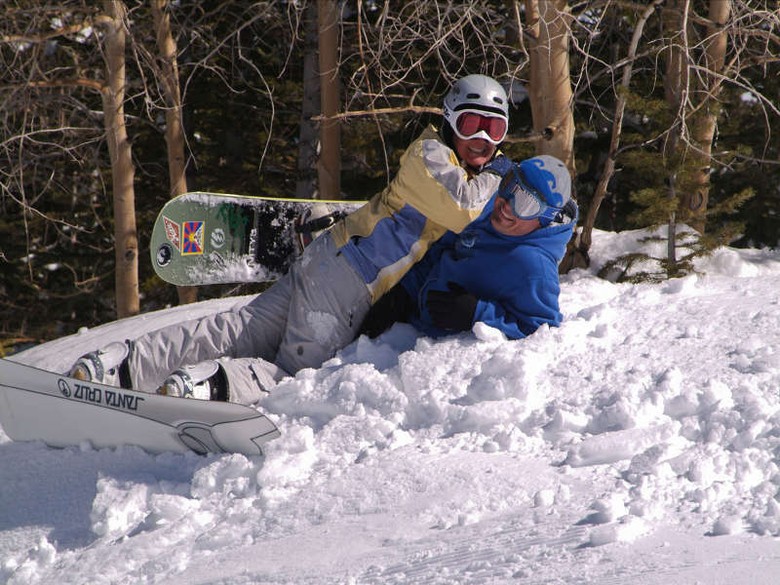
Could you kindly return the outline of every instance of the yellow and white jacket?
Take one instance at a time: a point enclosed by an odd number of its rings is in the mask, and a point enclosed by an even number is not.
[[[501,178],[497,173],[490,171],[473,174],[461,166],[457,155],[442,139],[432,125],[408,148],[401,158],[398,172],[387,188],[370,199],[364,206],[335,225],[331,231],[334,244],[367,285],[374,302],[398,282],[415,262],[421,259],[431,245],[449,230],[457,233],[479,216],[482,209],[497,189]]]

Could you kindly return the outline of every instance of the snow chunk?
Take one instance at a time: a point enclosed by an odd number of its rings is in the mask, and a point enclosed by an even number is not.
[[[628,459],[644,451],[651,446],[668,441],[678,434],[680,427],[679,423],[673,422],[646,428],[637,428],[605,433],[585,439],[580,443],[571,447],[565,462],[574,467],[611,463]]]
[[[141,483],[119,481],[112,478],[99,478],[97,484],[97,493],[94,500],[90,517],[92,531],[97,535],[112,540],[125,536],[133,529],[143,522],[148,513],[147,508],[150,488],[147,484]]]

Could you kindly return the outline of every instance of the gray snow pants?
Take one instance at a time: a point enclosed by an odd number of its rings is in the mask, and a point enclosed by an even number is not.
[[[209,360],[218,360],[227,374],[231,401],[250,404],[261,398],[267,389],[285,376],[307,367],[318,367],[354,339],[371,304],[367,286],[336,248],[330,235],[325,233],[309,245],[287,274],[263,293],[226,311],[165,327],[136,338],[129,360],[133,388],[153,392],[170,373],[183,366]]]

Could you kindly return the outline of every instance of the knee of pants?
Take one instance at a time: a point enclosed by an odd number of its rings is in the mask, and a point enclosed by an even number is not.
[[[237,359],[221,358],[218,361],[222,367],[228,382],[228,401],[244,404],[253,404],[268,394],[273,387],[282,379],[289,375],[285,370],[266,360],[259,358],[241,358]]]

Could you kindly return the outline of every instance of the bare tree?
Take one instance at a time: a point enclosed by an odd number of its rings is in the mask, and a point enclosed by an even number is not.
[[[96,53],[94,38],[89,31],[100,21],[99,9],[82,5],[73,5],[59,9],[6,5],[1,42],[4,76],[0,86],[2,126],[0,177],[0,192],[5,209],[12,202],[22,208],[28,251],[27,260],[30,277],[34,274],[33,260],[36,256],[31,246],[35,237],[29,231],[32,220],[41,220],[59,234],[67,230],[77,239],[80,229],[55,213],[41,211],[40,204],[50,192],[62,189],[71,193],[75,199],[89,196],[100,184],[81,177],[76,181],[70,181],[72,169],[87,164],[98,156],[100,135],[104,132],[101,120],[92,113],[100,108],[100,96],[104,86],[98,75],[103,66],[99,59],[88,58]],[[76,66],[67,57],[78,52],[82,45],[90,51]],[[98,276],[77,274],[76,281],[86,287]]]
[[[766,12],[767,19],[747,3],[728,0],[710,0],[706,16],[698,14],[690,0],[671,0],[664,12],[667,38],[666,59],[666,99],[673,116],[673,123],[666,135],[664,152],[667,159],[669,198],[674,204],[669,215],[668,264],[674,267],[678,260],[676,255],[677,223],[684,222],[702,235],[706,232],[712,172],[718,165],[719,157],[714,149],[719,115],[721,111],[720,97],[725,86],[746,87],[746,71],[757,66],[762,67],[771,61],[778,62],[778,36],[775,32],[780,14]],[[756,95],[777,113],[777,104],[757,91]],[[727,56],[731,49],[731,59],[727,63]]]
[[[3,193],[22,205],[26,216],[41,217],[74,240],[87,234],[89,229],[38,211],[48,189],[28,180],[48,174],[52,192],[69,187],[75,198],[93,199],[93,189],[101,187],[98,174],[93,183],[75,173],[71,178],[61,172],[64,161],[75,159],[79,165],[95,165],[98,155],[96,147],[101,139],[98,123],[102,123],[111,163],[111,178],[115,216],[115,282],[116,312],[121,317],[139,312],[138,283],[138,241],[136,232],[133,182],[134,170],[124,115],[126,22],[124,3],[105,0],[102,10],[76,1],[65,7],[9,7],[8,34],[3,36],[4,54],[15,56],[15,62],[3,87],[5,119],[3,144],[6,160],[13,161],[8,167]],[[83,279],[76,268],[71,268],[77,287],[88,288],[103,276],[95,274]],[[29,163],[37,158],[49,167],[35,163],[34,173]],[[72,126],[67,120],[81,120],[82,127]],[[40,142],[39,137],[52,136],[52,141]],[[99,95],[97,107],[92,99]]]
[[[581,228],[570,243],[562,268],[564,272],[577,267],[587,267],[589,263],[589,252],[592,242],[592,235],[599,209],[607,192],[609,184],[615,172],[615,164],[619,148],[625,111],[638,47],[643,34],[645,25],[658,7],[665,0],[654,0],[645,9],[636,22],[630,44],[627,48],[627,57],[621,62],[622,70],[620,85],[615,88],[615,100],[614,117],[612,122],[609,148],[597,186],[589,206],[587,215]]]
[[[317,2],[308,2],[303,15],[304,34],[301,114],[300,121],[296,187],[295,197],[300,198],[312,198],[317,190],[315,172],[319,140],[314,118],[320,114],[321,109],[318,59],[317,8]]]
[[[179,79],[176,43],[171,29],[170,18],[167,12],[169,5],[168,0],[152,0],[151,5],[161,66],[159,75],[165,100],[165,134],[171,197],[187,192],[185,135],[182,116],[182,103]],[[177,287],[179,303],[188,303],[197,301],[197,287]]]
[[[168,0],[152,0],[151,5],[156,32],[156,39],[161,64],[160,79],[165,99],[165,136],[167,147],[167,152],[171,197],[187,192],[186,172],[185,137],[182,118],[182,104],[179,80],[176,43],[172,34],[170,18],[166,11],[169,5]]]
[[[509,25],[501,2],[460,2],[452,0],[438,0],[434,2],[386,3],[378,11],[371,13],[361,9],[354,16],[354,25],[344,21],[343,49],[340,65],[344,82],[344,112],[353,112],[357,115],[438,111],[443,93],[454,80],[470,73],[485,73],[507,83],[521,77],[520,73],[526,63],[525,56],[505,39]]]
[[[576,174],[573,152],[574,126],[571,80],[569,60],[570,27],[567,0],[526,0],[527,37],[530,60],[530,78],[529,89],[534,131],[545,139],[537,142],[537,153],[553,155],[565,162],[572,175]]]
[[[320,130],[320,150],[318,163],[319,197],[323,199],[336,199],[340,198],[341,142],[340,121],[332,117],[339,111],[340,93],[338,47],[339,14],[336,0],[317,0],[319,51],[319,73],[322,119]]]
[[[692,148],[691,152],[693,172],[691,187],[682,194],[680,205],[689,215],[687,222],[702,234],[705,229],[710,186],[710,173],[712,169],[712,154],[718,119],[721,110],[719,99],[723,86],[722,81],[728,42],[727,27],[731,10],[731,0],[710,0],[709,7],[708,21],[705,26],[705,35],[702,41],[702,68],[696,77],[698,92],[701,97],[693,116],[691,135]]]
[[[125,47],[126,43],[125,26],[126,9],[123,2],[116,0],[104,0],[104,9],[107,19],[104,23],[105,39],[104,57],[107,71],[107,82],[102,91],[105,124],[112,171],[112,187],[114,204],[116,269],[115,284],[118,317],[122,318],[139,313],[140,307],[138,277],[138,240],[135,215],[134,170],[131,148],[127,133],[124,110],[125,90]]]

